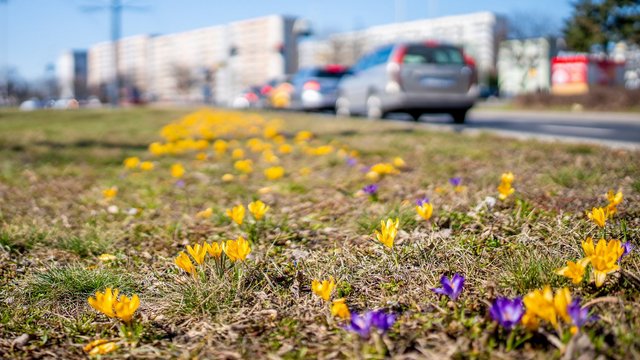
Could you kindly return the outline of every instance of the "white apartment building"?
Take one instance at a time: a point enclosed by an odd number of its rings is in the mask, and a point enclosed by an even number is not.
[[[317,44],[304,44],[301,48],[301,66],[322,65],[318,62],[328,58],[330,62],[341,63],[347,65],[351,65],[361,56],[379,46],[398,41],[422,41],[427,39],[445,42],[462,46],[467,54],[471,55],[476,61],[481,77],[485,77],[495,73],[498,47],[501,41],[507,38],[507,19],[490,12],[479,12],[477,13],[411,21],[371,27],[363,30],[333,35]]]
[[[87,52],[83,50],[72,50],[64,52],[58,57],[55,68],[55,74],[60,98],[70,99],[71,98],[84,99],[88,96],[87,85]]]
[[[164,35],[141,35],[122,39],[118,46],[119,58],[118,67],[122,85],[126,87],[134,86],[152,101],[177,102],[212,102],[227,105],[243,88],[264,83],[272,78],[297,71],[297,40],[294,31],[295,18],[275,15],[234,22],[229,24]],[[96,91],[111,83],[113,78],[113,45],[107,41],[91,47],[89,51],[89,85]]]

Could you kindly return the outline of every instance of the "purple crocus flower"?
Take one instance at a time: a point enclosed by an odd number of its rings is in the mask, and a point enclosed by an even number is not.
[[[426,197],[422,197],[424,198],[419,199],[416,201],[416,205],[422,207],[425,203],[429,203],[430,201],[430,199]]]
[[[353,157],[347,157],[346,160],[346,164],[351,167],[353,167],[357,165],[357,159]]]
[[[370,316],[372,325],[383,333],[387,332],[394,324],[396,320],[396,316],[394,314],[390,314],[380,310],[371,311],[367,314]]]
[[[579,298],[575,298],[567,307],[567,312],[571,318],[573,323],[577,328],[581,328],[589,322],[597,320],[597,316],[589,316],[589,309],[585,307],[581,307]]]
[[[185,181],[181,179],[177,181],[176,180],[175,186],[178,188],[184,188],[185,184]]]
[[[450,184],[456,187],[460,186],[462,179],[459,177],[454,177],[449,179]]]
[[[450,299],[455,301],[463,290],[465,279],[464,277],[456,273],[451,279],[444,275],[441,278],[440,282],[442,286],[441,288],[434,288],[431,290],[438,294],[448,296]]]
[[[377,329],[382,333],[384,333],[392,327],[396,319],[394,314],[389,314],[383,311],[377,310],[369,311],[363,314],[352,313],[350,323],[345,328],[346,330],[357,333],[363,338],[369,338],[372,330]]]
[[[619,259],[620,260],[627,255],[633,250],[634,246],[630,241],[628,241],[622,245],[623,249],[623,252]]]
[[[378,185],[376,184],[371,184],[364,187],[363,187],[362,191],[366,194],[372,196],[376,194],[378,190]]]
[[[521,319],[524,314],[523,302],[521,297],[517,297],[513,299],[502,297],[495,300],[490,308],[490,316],[503,327],[507,329],[511,329],[520,322]]]

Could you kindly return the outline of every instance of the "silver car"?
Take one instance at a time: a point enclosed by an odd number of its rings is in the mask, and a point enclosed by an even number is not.
[[[467,112],[474,104],[478,96],[477,74],[473,60],[466,56],[459,47],[431,42],[424,43],[404,43],[385,46],[361,58],[341,80],[338,86],[338,96],[336,102],[336,112],[340,115],[363,114],[370,118],[383,118],[388,112],[407,112],[416,121],[425,113],[446,113],[451,115],[456,123],[464,123]]]
[[[292,80],[292,84],[294,88],[291,98],[291,109],[308,111],[323,110],[334,110],[336,99],[336,93],[339,80],[343,77],[347,70],[344,66],[336,65],[327,65],[325,66],[302,69],[295,74]]]

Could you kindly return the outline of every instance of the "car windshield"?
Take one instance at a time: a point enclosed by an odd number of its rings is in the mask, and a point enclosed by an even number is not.
[[[464,59],[460,50],[454,47],[433,47],[418,45],[409,45],[403,59],[403,63],[408,64],[433,64],[456,65],[460,65],[464,64]]]

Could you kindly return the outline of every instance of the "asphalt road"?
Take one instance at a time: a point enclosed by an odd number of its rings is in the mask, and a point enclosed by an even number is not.
[[[483,109],[475,109],[470,112],[465,125],[454,125],[448,116],[423,116],[419,123],[433,128],[449,129],[458,132],[476,132],[483,131],[521,138],[530,138],[576,142],[597,143],[615,147],[640,149],[640,114],[628,113],[560,112],[510,111]],[[398,115],[393,118],[399,121],[403,121],[402,115]]]

